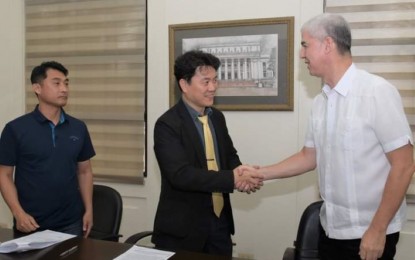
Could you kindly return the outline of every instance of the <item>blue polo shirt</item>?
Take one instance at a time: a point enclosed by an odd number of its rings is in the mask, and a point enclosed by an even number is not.
[[[77,173],[77,162],[87,161],[94,156],[95,152],[85,123],[68,115],[62,109],[62,116],[60,122],[55,126],[46,118],[39,111],[37,106],[34,111],[18,118],[8,123],[3,130],[0,140],[0,165],[15,166],[15,174],[14,179],[20,204],[27,213],[34,217],[40,226],[40,230],[49,229],[55,229],[67,226],[81,220],[84,212],[84,207],[79,189]]]

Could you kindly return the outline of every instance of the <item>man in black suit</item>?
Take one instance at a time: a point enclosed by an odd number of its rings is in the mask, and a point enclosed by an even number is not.
[[[231,234],[234,234],[234,225],[229,195],[237,187],[246,187],[246,191],[256,191],[262,184],[263,176],[259,174],[250,166],[242,165],[228,133],[224,115],[218,110],[212,107],[217,85],[217,70],[220,65],[219,59],[210,54],[199,51],[189,51],[176,59],[174,69],[175,76],[182,94],[181,99],[157,120],[154,131],[154,148],[162,176],[161,182],[161,192],[155,220],[152,241],[156,247],[175,251],[180,250],[185,250],[222,255],[232,255],[232,247]],[[207,159],[205,152],[204,132],[203,127],[198,117],[207,115],[212,136],[218,170],[208,170]],[[219,193],[223,199],[223,207],[219,214],[213,211],[212,192]],[[250,168],[249,176],[243,171]]]

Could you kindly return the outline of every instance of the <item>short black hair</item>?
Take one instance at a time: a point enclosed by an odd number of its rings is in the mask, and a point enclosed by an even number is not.
[[[68,71],[61,63],[54,61],[45,61],[47,62],[43,62],[39,65],[33,68],[30,79],[32,84],[38,83],[39,84],[47,77],[46,73],[48,69],[53,69],[57,70],[61,72],[66,76],[68,75]]]
[[[221,63],[219,59],[215,56],[209,53],[206,53],[202,51],[196,50],[192,50],[185,53],[178,57],[175,61],[174,69],[174,73],[177,83],[182,79],[183,79],[190,83],[191,79],[195,74],[196,70],[200,67],[213,67],[217,71]]]

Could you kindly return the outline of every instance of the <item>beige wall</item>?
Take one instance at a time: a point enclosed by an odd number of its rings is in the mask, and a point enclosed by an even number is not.
[[[0,94],[0,129],[2,129],[7,122],[23,113],[24,109],[24,44],[23,40],[24,34],[23,28],[24,24],[23,7],[23,1],[6,0],[0,2],[0,19],[3,19],[0,23]],[[0,224],[10,223],[11,215],[3,200],[0,200]]]
[[[125,238],[134,232],[151,229],[160,189],[160,180],[159,171],[152,148],[154,122],[168,107],[168,25],[172,24],[290,16],[295,16],[294,99],[294,112],[225,112],[230,132],[243,162],[262,165],[269,164],[282,159],[301,148],[306,127],[311,99],[320,90],[320,81],[309,76],[306,68],[300,61],[298,57],[300,42],[299,28],[304,21],[323,11],[323,0],[293,0],[288,2],[281,0],[230,0],[226,1],[164,0],[149,0],[148,5],[148,168],[148,176],[144,186],[117,184],[109,184],[122,192],[124,203],[124,213],[121,231]],[[318,199],[315,173],[310,173],[300,177],[267,183],[259,192],[249,195],[236,192],[232,197],[236,227],[234,256],[249,257],[261,260],[280,259],[286,246],[291,246],[296,234],[299,217],[306,205]],[[0,5],[0,16],[4,22],[0,23],[0,76],[2,94],[0,98],[0,129],[8,121],[24,112],[24,57],[23,0],[1,0]],[[11,215],[1,199],[0,202],[0,222],[11,226]],[[408,255],[412,254],[411,240],[407,240],[402,243],[407,245],[403,251]]]

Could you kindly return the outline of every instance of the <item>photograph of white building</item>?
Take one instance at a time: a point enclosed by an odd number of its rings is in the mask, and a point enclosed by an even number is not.
[[[218,71],[219,87],[217,91],[217,96],[278,96],[278,51],[278,34],[267,34],[265,35],[254,35],[226,37],[193,38],[189,39],[183,39],[183,51],[196,49],[213,54],[221,60],[221,65]]]

